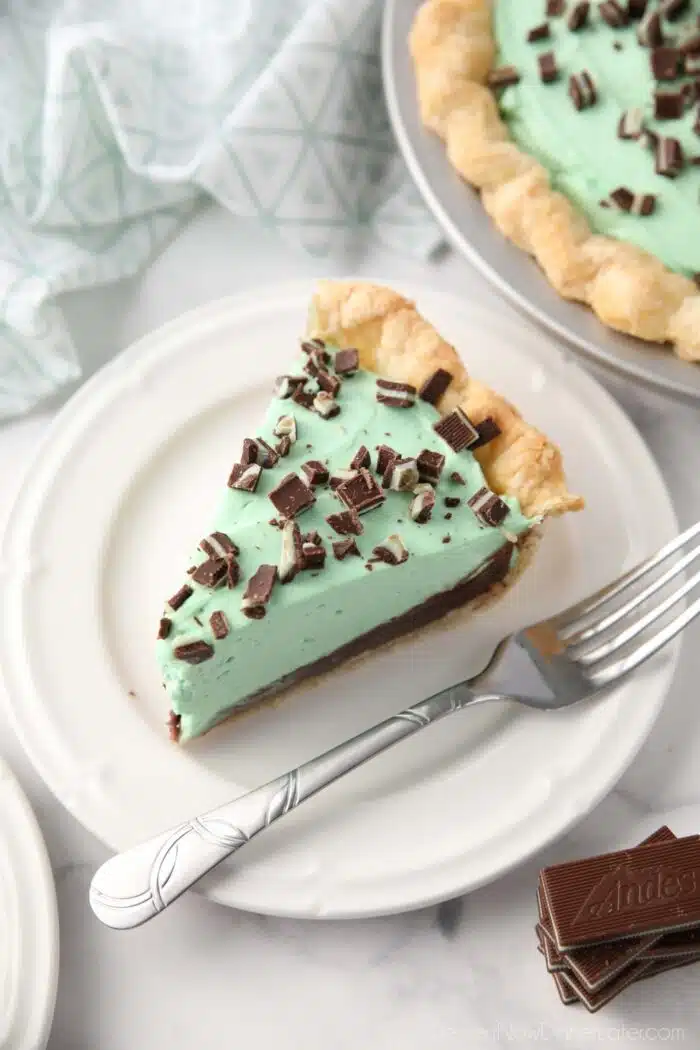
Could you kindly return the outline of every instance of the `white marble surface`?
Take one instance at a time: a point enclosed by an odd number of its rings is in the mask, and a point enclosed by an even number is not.
[[[534,889],[537,870],[546,862],[634,841],[666,819],[680,831],[700,830],[700,719],[697,712],[700,625],[689,631],[674,688],[652,736],[616,790],[577,830],[495,885],[433,909],[392,918],[349,923],[306,923],[233,913],[191,895],[157,921],[127,935],[104,930],[90,915],[86,893],[93,869],[106,852],[49,794],[23,754],[0,707],[0,752],[11,763],[35,807],[51,853],[59,898],[62,955],[58,999],[50,1050],[143,1050],[167,1045],[170,1050],[240,1045],[250,1050],[346,1050],[369,1047],[373,1050],[444,1050],[546,1044],[584,1049],[605,1042],[632,1047],[644,1042],[682,1042],[691,1048],[700,1045],[699,966],[641,983],[595,1017],[560,1004],[534,945]],[[502,310],[507,308],[465,261],[450,255],[423,265],[375,249],[364,259],[337,260],[332,266],[295,254],[257,226],[235,221],[214,207],[201,213],[140,280],[72,297],[65,304],[74,336],[91,371],[146,331],[207,300],[279,278],[349,273],[424,280]],[[663,470],[683,525],[700,517],[699,421],[697,410],[672,405],[617,382],[612,388],[642,431]],[[58,404],[0,429],[0,525],[35,448]]]

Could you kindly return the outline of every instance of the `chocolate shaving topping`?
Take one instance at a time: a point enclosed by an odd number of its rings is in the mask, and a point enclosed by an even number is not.
[[[445,505],[449,508],[455,508],[460,505],[461,501],[460,497],[448,496],[444,498]]]
[[[434,491],[430,485],[426,484],[422,484],[415,487],[413,498],[409,506],[409,513],[412,520],[419,524],[426,523],[430,518],[435,505],[436,499]]]
[[[408,558],[409,554],[402,541],[401,537],[397,534],[392,534],[382,543],[373,548],[372,553],[376,559],[391,565],[397,565],[405,562]]]
[[[350,464],[350,468],[354,470],[358,470],[361,468],[369,468],[371,465],[371,458],[369,450],[366,446],[361,445],[355,454]]]
[[[509,514],[509,507],[501,498],[483,486],[468,500],[468,504],[480,522],[488,526],[498,527]]]
[[[295,418],[293,414],[287,414],[279,417],[272,433],[278,438],[288,437],[291,443],[295,443],[297,439],[297,428]]]
[[[487,80],[488,86],[494,89],[500,89],[515,85],[520,82],[520,74],[514,66],[510,65],[506,65],[497,68],[490,71]]]
[[[444,519],[447,520],[451,520],[452,518],[452,513],[450,512],[446,513],[445,512]]]
[[[360,535],[363,531],[363,527],[359,517],[356,512],[349,510],[328,515],[325,520],[332,529],[339,535]]]
[[[350,537],[339,541],[333,541],[332,547],[335,558],[342,561],[349,556],[356,556],[361,557],[361,553],[354,539]]]
[[[377,448],[377,456],[376,469],[379,474],[383,476],[391,462],[399,457],[399,454],[388,445],[379,445]]]
[[[353,469],[334,469],[330,475],[330,488],[334,491],[343,483],[357,476],[358,471]]]
[[[287,521],[282,528],[282,541],[280,559],[278,565],[278,579],[284,584],[292,580],[304,567],[304,559],[301,534],[298,524],[293,521]]]
[[[623,113],[619,120],[617,132],[619,138],[626,140],[634,140],[639,139],[643,129],[643,112],[641,108],[635,107],[629,109]]]
[[[192,577],[193,580],[202,586],[214,589],[224,582],[227,572],[227,560],[224,558],[209,558],[199,565]]]
[[[658,90],[654,93],[654,117],[659,120],[679,119],[683,114],[685,106],[684,94],[680,91]]]
[[[440,478],[445,462],[445,456],[441,453],[426,449],[422,449],[416,459],[419,475],[420,482],[429,482],[433,484],[437,484]]]
[[[466,483],[464,478],[459,472],[453,471],[450,475],[450,481],[458,485],[464,486]]]
[[[451,542],[451,537],[448,533],[446,535],[442,537],[442,541],[440,541],[444,544],[447,544]]]
[[[321,389],[313,399],[313,410],[320,416],[325,419],[330,419],[337,415],[340,411],[340,406],[336,401],[332,395]]]
[[[668,21],[675,21],[686,11],[689,5],[689,0],[663,0],[661,7],[661,13]]]
[[[411,491],[419,481],[419,473],[416,459],[396,459],[387,469],[389,473],[388,486],[392,491]]]
[[[335,355],[334,362],[335,371],[338,375],[349,376],[355,373],[359,367],[359,351],[354,348],[347,348],[338,351]]]
[[[416,388],[410,384],[397,382],[379,378],[376,384],[376,400],[385,406],[403,408],[412,407],[415,402],[417,394]]]
[[[680,65],[680,53],[677,48],[668,46],[657,46],[652,49],[650,56],[650,63],[653,76],[658,80],[665,81],[675,80],[679,73]]]
[[[660,16],[657,10],[649,9],[639,23],[637,30],[637,40],[640,45],[653,48],[662,45],[664,41],[664,35]]]
[[[621,28],[626,26],[629,22],[627,11],[615,0],[607,0],[599,5],[599,12],[604,21],[612,28]]]
[[[253,463],[248,466],[238,463],[233,466],[228,482],[228,486],[233,489],[249,492],[255,492],[262,470],[260,465]]]
[[[291,397],[297,388],[303,388],[306,381],[305,376],[300,376],[282,375],[277,378],[274,385],[274,393],[278,398],[283,399]]]
[[[193,588],[186,584],[185,584],[168,600],[167,604],[174,610],[178,610],[193,593]]]
[[[433,425],[433,429],[448,445],[455,452],[460,452],[475,443],[478,439],[478,432],[465,413],[461,408],[457,407]]]
[[[553,51],[548,51],[538,56],[538,65],[540,78],[543,83],[550,83],[558,79],[559,73],[555,56]]]
[[[438,401],[446,391],[453,379],[451,373],[441,368],[439,368],[427,378],[421,386],[418,393],[419,398],[431,404],[436,405]]]
[[[173,655],[178,659],[194,665],[201,663],[211,658],[214,654],[214,649],[212,645],[203,640],[198,640],[174,646]]]
[[[332,375],[325,371],[320,371],[316,377],[319,388],[333,397],[336,397],[341,388],[341,381],[337,376]]]
[[[547,0],[546,7],[546,13],[547,17],[556,17],[562,15],[565,9],[565,0]]]
[[[218,609],[212,613],[209,619],[210,626],[215,639],[220,640],[226,637],[229,633],[230,628],[228,620],[224,612]]]
[[[159,624],[159,628],[157,638],[160,640],[166,639],[171,632],[172,626],[172,621],[167,617],[161,617]]]
[[[647,11],[648,0],[627,0],[627,8],[628,16],[632,19],[641,19]]]
[[[482,422],[475,425],[478,435],[478,439],[469,447],[473,450],[482,447],[497,438],[501,433],[501,429],[492,417],[486,417]]]
[[[579,74],[570,75],[569,80],[568,91],[576,109],[580,111],[593,105],[597,99],[596,87],[592,78],[588,71],[583,71]]]
[[[303,542],[302,549],[305,569],[319,568],[323,568],[325,564],[326,554],[324,546],[320,544],[309,542]]]
[[[269,494],[269,498],[276,510],[282,517],[290,519],[306,510],[315,503],[315,497],[309,487],[294,473],[288,473]]]
[[[306,390],[303,385],[296,385],[292,393],[292,400],[297,404],[304,408],[311,409],[314,402],[314,394]]]
[[[270,599],[277,576],[277,567],[269,564],[262,564],[248,581],[243,597],[241,608],[242,613],[249,618],[260,619],[264,617],[266,612],[266,606]]]
[[[590,4],[589,0],[582,0],[572,7],[567,19],[567,28],[571,31],[576,32],[583,28],[586,24],[588,20],[590,8]]]
[[[376,508],[383,503],[385,498],[383,492],[370,472],[363,468],[354,478],[341,484],[337,490],[337,494],[345,505],[350,509],[362,514]]]
[[[655,171],[660,175],[674,179],[681,171],[684,163],[684,157],[681,143],[675,138],[659,136],[656,146],[655,157]]]
[[[321,461],[315,460],[310,460],[302,464],[301,469],[306,477],[308,484],[314,487],[321,485],[325,485],[329,479],[329,470]]]
[[[237,555],[240,553],[237,545],[224,532],[216,531],[198,543],[200,548],[209,558],[224,557],[231,555]]]
[[[548,22],[545,21],[535,26],[528,31],[526,38],[528,42],[535,42],[550,37],[550,28]]]

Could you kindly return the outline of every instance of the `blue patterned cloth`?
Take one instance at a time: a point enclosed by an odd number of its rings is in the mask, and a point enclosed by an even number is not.
[[[55,297],[61,292],[108,282],[138,272],[207,194],[238,216],[252,216],[320,258],[375,237],[396,249],[426,255],[440,240],[420,202],[392,141],[382,94],[379,56],[380,0],[13,0],[0,19],[0,419],[19,414],[80,375],[80,365]]]

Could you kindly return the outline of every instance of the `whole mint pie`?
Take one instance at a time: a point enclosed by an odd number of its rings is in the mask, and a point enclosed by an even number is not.
[[[276,380],[265,419],[232,453],[231,469],[216,514],[203,525],[202,536],[164,608],[158,631],[158,657],[169,700],[171,737],[186,742],[242,710],[444,618],[461,616],[475,600],[501,593],[523,567],[544,518],[580,508],[582,501],[568,492],[559,451],[504,400],[469,376],[455,352],[400,294],[374,285],[322,282],[311,305],[308,334],[290,354],[288,370]]]

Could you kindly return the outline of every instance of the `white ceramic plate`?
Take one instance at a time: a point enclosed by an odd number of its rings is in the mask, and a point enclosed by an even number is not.
[[[253,787],[406,705],[478,670],[503,633],[579,599],[669,538],[677,528],[665,488],[640,437],[610,398],[572,363],[540,345],[543,337],[522,323],[470,308],[431,290],[405,289],[465,354],[472,369],[513,399],[565,449],[572,484],[587,496],[589,511],[552,524],[536,564],[507,602],[463,628],[370,660],[182,749],[169,744],[164,726],[167,706],[154,659],[154,631],[164,598],[182,576],[186,554],[200,538],[231,464],[267,403],[272,381],[296,351],[312,286],[307,282],[268,288],[189,313],[142,340],[86,384],[55,421],[16,506],[0,552],[6,582],[2,592],[0,651],[17,732],[50,788],[81,822],[114,849],[127,847],[169,825]],[[255,841],[203,885],[211,897],[229,905],[261,912],[311,917],[371,915],[416,907],[489,881],[561,833],[602,798],[629,763],[654,723],[672,675],[673,651],[603,702],[549,717],[495,706],[454,716],[333,786]]]
[[[58,969],[58,918],[53,878],[42,836],[28,801],[6,764],[0,758],[0,1047],[4,1050],[42,1050],[47,1042],[55,1004]]]

